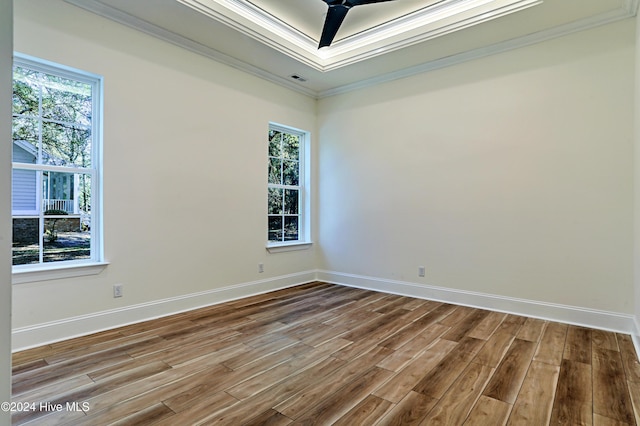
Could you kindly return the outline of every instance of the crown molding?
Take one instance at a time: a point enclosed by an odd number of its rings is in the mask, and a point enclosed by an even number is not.
[[[175,0],[194,10],[268,46],[320,72],[327,72],[400,49],[421,42],[476,25],[541,4],[544,0],[446,0],[428,6],[369,29],[336,41],[330,46],[317,49],[318,42],[300,31],[266,12],[249,2],[242,0]]]
[[[320,99],[353,91],[420,74],[493,55],[528,46],[593,28],[615,22],[635,16],[638,10],[640,0],[625,0],[622,7],[614,11],[580,20],[539,32],[493,44],[485,47],[471,50],[447,57],[427,62],[422,64],[368,79],[362,80],[356,83],[345,85],[317,93],[317,98]]]
[[[234,68],[316,99],[320,99],[361,89],[431,71],[546,41],[635,16],[640,4],[640,0],[624,0],[620,8],[606,13],[573,22],[546,30],[476,49],[471,50],[404,69],[388,73],[375,77],[321,91],[313,90],[294,81],[279,76],[235,58],[183,36],[175,33],[106,5],[98,0],[63,0],[66,2],[134,29]]]
[[[317,92],[287,79],[273,74],[267,71],[232,57],[217,50],[143,20],[130,15],[96,0],[63,0],[68,3],[113,21],[190,51],[196,53],[223,64],[293,90],[311,97],[317,97]]]

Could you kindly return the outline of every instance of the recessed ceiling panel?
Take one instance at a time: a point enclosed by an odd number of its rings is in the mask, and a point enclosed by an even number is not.
[[[316,9],[298,8],[288,16],[289,22],[264,10],[248,0],[175,0],[179,3],[228,26],[316,69],[324,72],[346,66],[414,44],[499,18],[543,3],[543,0],[403,0],[361,5],[350,9],[347,18],[364,14],[358,25],[352,23],[346,26],[349,36],[342,35],[330,45],[319,50],[317,40],[309,37],[306,32],[298,31],[297,26],[310,27],[306,23],[318,20]],[[305,0],[299,3],[310,5],[313,0]],[[273,2],[265,2],[262,7],[270,6]],[[383,7],[391,8],[383,13]],[[315,0],[322,6],[323,1]],[[297,21],[305,23],[298,25]]]
[[[320,38],[322,27],[328,8],[327,4],[321,0],[247,0],[253,5],[286,24],[300,31],[317,42]],[[348,14],[336,38],[338,40],[378,26],[445,0],[397,0],[374,4],[360,6]]]
[[[64,0],[69,3],[245,71],[313,96],[321,97],[445,66],[635,16],[640,0],[397,0],[357,6],[350,11],[334,42],[328,47],[316,48],[328,6],[321,0]],[[305,79],[291,79],[292,74]]]

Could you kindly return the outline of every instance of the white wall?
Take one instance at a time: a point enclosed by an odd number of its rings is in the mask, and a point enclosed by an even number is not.
[[[125,318],[136,319],[129,307],[206,292],[201,296],[147,309],[147,314],[162,315],[173,309],[184,309],[257,290],[266,291],[288,281],[302,280],[304,276],[286,277],[315,269],[315,249],[286,253],[270,254],[266,252],[266,215],[267,133],[269,120],[311,131],[315,143],[315,104],[314,100],[99,17],[58,0],[34,0],[15,3],[15,51],[104,75],[104,221],[106,270],[97,276],[14,285],[14,348],[66,337],[56,333],[79,333],[88,331],[73,327],[107,327]],[[83,326],[78,321],[49,328],[38,325],[89,315]],[[217,294],[216,289],[257,282],[252,288]],[[124,283],[124,298],[112,298],[112,285]],[[40,332],[37,343],[21,335]],[[258,274],[257,263],[264,262],[266,272]]]
[[[634,23],[632,19],[509,52],[320,101],[318,120],[320,143],[319,234],[321,269],[336,272],[344,281],[365,282],[367,277],[380,281],[436,286],[456,291],[473,292],[622,314],[630,317],[634,312],[632,273]],[[426,278],[417,278],[418,265],[426,266]]]
[[[0,0],[0,100],[0,163],[0,325],[0,402],[10,401],[11,391],[11,257],[11,212],[10,208],[11,192],[10,184],[11,180],[11,108],[9,100],[11,98],[12,58],[13,51],[12,46],[13,35],[12,30],[12,0]],[[0,424],[10,425],[10,414],[0,410]]]

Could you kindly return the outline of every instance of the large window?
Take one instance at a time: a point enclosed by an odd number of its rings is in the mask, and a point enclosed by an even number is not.
[[[308,133],[279,125],[271,124],[269,128],[268,140],[269,144],[268,189],[268,241],[271,246],[278,245],[295,244],[309,241],[308,210],[308,182],[306,149],[308,142]]]
[[[101,261],[100,226],[100,100],[102,84],[100,77],[47,62],[16,55],[14,59],[13,80],[12,214],[13,218],[13,243],[12,256],[14,269],[20,270],[53,265]]]

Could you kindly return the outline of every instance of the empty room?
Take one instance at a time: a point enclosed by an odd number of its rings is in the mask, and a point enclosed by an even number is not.
[[[0,384],[0,424],[59,425],[147,424],[540,425],[551,424],[640,425],[640,256],[640,97],[638,0],[135,0],[0,0],[0,236]]]

